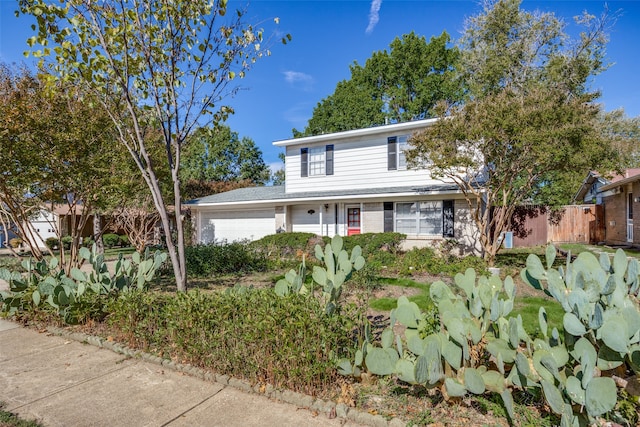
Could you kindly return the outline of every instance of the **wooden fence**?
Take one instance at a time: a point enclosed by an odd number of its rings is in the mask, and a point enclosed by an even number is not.
[[[519,207],[514,214],[511,230],[513,234],[513,247],[527,247],[544,245],[550,242],[557,243],[597,243],[604,240],[604,219],[602,206],[596,205],[568,205],[557,211],[552,211],[547,208],[539,206],[527,206]]]

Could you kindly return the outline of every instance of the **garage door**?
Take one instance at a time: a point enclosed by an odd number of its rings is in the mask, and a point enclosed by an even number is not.
[[[275,225],[275,209],[269,209],[234,211],[203,212],[201,218],[201,228],[200,239],[202,243],[209,243],[225,241],[229,242],[248,239],[251,240],[257,240],[267,235],[275,234],[276,230]]]

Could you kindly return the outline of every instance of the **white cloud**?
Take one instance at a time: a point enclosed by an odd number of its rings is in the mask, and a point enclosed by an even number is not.
[[[303,90],[307,91],[311,90],[314,80],[312,76],[302,72],[292,71],[284,71],[283,73],[285,77],[285,81],[290,84],[296,86],[301,86]]]
[[[375,27],[379,21],[379,12],[382,4],[382,0],[372,0],[371,5],[369,16],[369,22],[365,32],[368,34],[372,33]]]
[[[273,174],[278,171],[284,169],[284,163],[281,161],[277,161],[279,162],[273,162],[268,164],[267,166],[269,167],[271,174]]]

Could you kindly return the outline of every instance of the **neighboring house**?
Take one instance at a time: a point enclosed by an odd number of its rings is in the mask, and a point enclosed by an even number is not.
[[[53,211],[47,208],[43,208],[34,216],[30,220],[31,226],[34,233],[33,236],[33,245],[42,248],[46,247],[45,243],[48,238],[57,236],[56,229],[60,227],[60,222],[61,216],[56,207]]]
[[[408,169],[404,153],[411,134],[432,124],[435,119],[429,119],[273,142],[275,146],[285,148],[285,186],[243,188],[190,201],[185,204],[191,208],[198,243],[210,243],[216,241],[254,240],[279,232],[311,232],[322,236],[347,235],[372,232],[398,232],[407,234],[407,246],[426,246],[447,239],[456,239],[465,252],[479,252],[477,230],[471,218],[468,204],[454,183],[432,178],[427,169]]]
[[[610,178],[606,178],[596,171],[590,171],[573,199],[573,203],[578,204],[602,204],[602,193],[600,190],[603,186],[640,174],[640,168],[626,169],[623,175],[616,174],[612,174]]]
[[[581,194],[587,194],[585,187],[589,186],[589,176],[597,176],[597,180],[592,181],[591,186],[595,187],[590,190],[593,195],[591,200],[602,207],[600,222],[604,232],[604,243],[610,245],[640,245],[640,168],[626,170],[622,175],[613,175],[610,179],[606,179],[592,171],[575,197],[580,197]]]
[[[601,187],[600,190],[602,194],[602,203],[604,210],[605,244],[614,245],[640,245],[640,173],[619,179]]]

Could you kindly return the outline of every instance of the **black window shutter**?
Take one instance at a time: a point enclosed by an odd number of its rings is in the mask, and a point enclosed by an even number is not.
[[[394,230],[393,214],[394,212],[394,203],[392,202],[384,202],[384,232],[393,232]]]
[[[454,231],[454,200],[443,200],[443,237],[450,238],[455,238]]]
[[[301,148],[301,177],[307,177],[308,175],[308,148]]]
[[[326,145],[326,165],[325,172],[326,170],[326,175],[333,175],[334,171],[334,145]]]
[[[397,170],[397,137],[388,137],[388,170]]]

